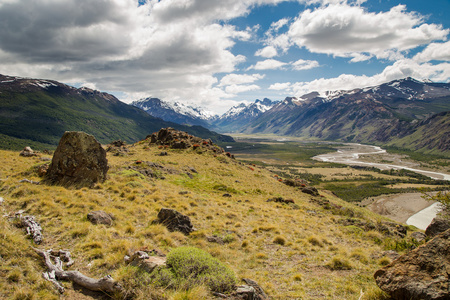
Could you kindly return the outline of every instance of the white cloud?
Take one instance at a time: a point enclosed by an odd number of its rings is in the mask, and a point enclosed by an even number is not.
[[[285,82],[283,83],[275,83],[269,86],[269,89],[272,90],[285,90],[286,92],[290,91],[291,85],[291,83],[289,82]]]
[[[323,93],[327,91],[340,90],[348,90],[370,86],[378,85],[390,81],[407,77],[412,77],[420,80],[429,79],[439,82],[444,82],[450,80],[450,63],[442,63],[438,64],[422,63],[422,64],[410,59],[405,59],[396,62],[392,65],[385,68],[381,73],[371,76],[361,75],[343,74],[337,77],[328,79],[322,78],[307,82],[298,82],[291,84],[291,87],[295,96],[300,96],[313,91]]]
[[[128,95],[126,99],[131,100],[137,95],[150,95],[168,100],[185,99],[200,103],[205,101],[216,102],[233,96],[218,88],[212,87],[216,82],[215,74],[233,72],[237,65],[245,61],[245,57],[231,52],[236,40],[248,40],[254,32],[250,29],[242,31],[238,30],[233,26],[216,22],[244,15],[255,5],[264,4],[274,4],[282,0],[211,0],[207,1],[197,0],[148,1],[145,5],[138,6],[136,0],[67,0],[62,2],[58,0],[35,1],[31,0],[9,0],[0,4],[0,58],[2,62],[0,73],[30,77],[53,79],[69,83],[78,83],[89,82],[99,89],[110,91],[120,91]]]
[[[247,69],[250,70],[250,69],[261,70],[278,69],[282,68],[288,64],[274,59],[268,59],[263,61],[259,61],[253,66],[251,66]]]
[[[236,85],[250,83],[252,83],[265,77],[265,75],[263,74],[228,74],[221,79],[219,86]]]
[[[234,84],[226,87],[225,90],[226,92],[232,94],[236,94],[251,91],[255,90],[259,90],[260,88],[259,86],[254,84],[252,85],[238,85]]]
[[[306,60],[300,59],[292,63],[292,66],[294,70],[306,70],[314,68],[319,67],[319,63],[317,61],[313,60]]]
[[[309,9],[304,11],[294,20],[285,36],[289,37],[290,43],[307,49],[311,52],[329,54],[342,57],[354,57],[354,61],[361,61],[371,55],[389,59],[395,51],[405,51],[435,40],[445,40],[449,30],[443,29],[440,25],[424,23],[423,17],[416,13],[406,12],[406,5],[398,5],[385,12],[376,13],[368,12],[358,5],[350,5],[346,3],[338,3],[320,7],[314,10]],[[364,57],[359,53],[365,53]]]
[[[420,62],[424,62],[433,60],[450,61],[450,40],[449,42],[443,43],[433,43],[427,46],[422,52],[417,54],[414,58],[416,60]]]
[[[272,46],[267,46],[263,48],[256,51],[255,56],[259,56],[267,58],[271,58],[277,56],[278,54],[276,48]]]

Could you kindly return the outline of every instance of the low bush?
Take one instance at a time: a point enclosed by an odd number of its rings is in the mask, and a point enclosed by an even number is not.
[[[173,277],[177,283],[178,288],[185,289],[187,290],[200,285],[205,285],[215,292],[225,292],[230,291],[235,287],[236,279],[232,270],[208,253],[200,249],[192,247],[180,247],[171,251],[167,257],[167,265],[172,273]]]

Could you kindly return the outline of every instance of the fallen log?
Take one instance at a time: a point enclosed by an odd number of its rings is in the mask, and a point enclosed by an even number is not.
[[[111,293],[122,292],[122,288],[120,284],[112,279],[113,278],[109,275],[99,279],[95,279],[87,276],[77,271],[67,271],[63,270],[63,262],[60,257],[62,255],[66,256],[69,255],[68,262],[73,262],[70,258],[70,253],[66,251],[59,251],[57,256],[52,255],[56,251],[50,250],[46,251],[34,248],[33,248],[40,256],[44,258],[44,261],[49,271],[43,274],[44,278],[54,283],[60,293],[64,293],[64,288],[56,280],[69,280],[87,289],[94,291],[99,291],[107,293]],[[55,262],[53,264],[52,258]]]

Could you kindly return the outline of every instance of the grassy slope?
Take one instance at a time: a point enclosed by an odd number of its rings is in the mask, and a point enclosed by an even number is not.
[[[199,154],[193,151],[169,150],[169,156],[159,157],[161,150],[154,146],[148,148],[146,143],[129,147],[133,154],[127,157],[108,156],[110,167],[108,180],[92,189],[75,190],[52,186],[17,183],[24,178],[40,180],[32,170],[33,165],[43,163],[37,158],[24,158],[11,151],[0,151],[0,196],[6,200],[0,207],[2,215],[24,209],[26,213],[36,216],[44,231],[44,243],[39,247],[47,249],[69,249],[77,263],[72,267],[95,278],[110,274],[128,289],[135,292],[138,299],[147,299],[152,295],[164,295],[170,299],[180,299],[181,292],[159,289],[140,281],[135,272],[124,264],[123,257],[130,252],[144,247],[160,249],[165,252],[182,245],[191,245],[205,250],[230,266],[239,278],[250,278],[257,281],[274,299],[358,299],[361,291],[365,292],[363,299],[384,299],[373,280],[373,272],[380,267],[380,261],[375,257],[396,243],[374,231],[365,232],[354,226],[343,226],[338,220],[347,218],[311,202],[312,197],[279,182],[266,169],[237,163],[226,156],[215,157],[207,153]],[[44,269],[39,257],[29,248],[33,243],[26,239],[23,231],[13,226],[14,221],[0,218],[0,260],[0,298],[25,299],[58,299],[57,293],[40,275]],[[168,232],[163,226],[151,224],[161,207],[173,208],[189,216],[197,230],[188,237],[176,232]],[[125,170],[137,160],[157,162],[168,168],[179,170],[181,174],[165,174],[166,180],[144,178]],[[113,227],[93,226],[85,217],[91,210],[103,210],[116,216]],[[375,222],[382,221],[381,217],[347,203],[322,190],[322,195],[334,203],[350,208],[359,218]],[[274,195],[294,199],[299,208],[265,201]],[[351,270],[331,270],[327,266],[332,259],[351,264]],[[226,236],[232,242],[222,245],[207,242],[205,236],[213,235]],[[79,299],[80,294],[72,289],[70,284],[64,283],[68,290],[66,299]],[[185,175],[188,166],[199,171],[192,179]],[[191,296],[183,299],[200,299],[193,291]],[[231,199],[221,196],[226,192],[232,194]],[[284,241],[284,245],[273,242],[277,238]],[[180,191],[189,191],[181,196]]]

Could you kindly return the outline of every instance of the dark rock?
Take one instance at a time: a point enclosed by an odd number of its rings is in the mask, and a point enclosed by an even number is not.
[[[292,199],[285,199],[282,197],[273,197],[275,198],[270,198],[265,202],[275,202],[289,204],[295,204],[295,201]]]
[[[419,247],[400,257],[389,265],[377,271],[374,275],[377,284],[381,289],[390,294],[393,299],[450,299],[449,273],[450,267],[450,229],[437,236],[427,243]]]
[[[168,156],[168,153],[166,151],[162,151],[159,155],[160,156]]]
[[[21,156],[25,157],[29,157],[38,156],[38,154],[31,149],[32,148],[28,146],[24,148],[19,154]]]
[[[191,193],[188,191],[180,191],[179,194],[181,195],[185,195]]]
[[[105,225],[110,226],[113,224],[114,216],[103,211],[93,211],[89,213],[88,212],[87,218],[91,223],[95,225],[97,224],[101,224]]]
[[[106,157],[106,152],[95,138],[91,135],[81,132],[65,132],[61,139],[55,152],[51,163],[45,176],[45,182],[56,185],[82,187],[90,187],[98,182],[102,182],[106,179],[106,175],[108,170],[108,163]]]
[[[437,217],[433,219],[431,223],[426,229],[425,234],[429,237],[433,237],[438,234],[443,232],[450,228],[450,220],[441,218],[439,217]]]
[[[169,231],[179,231],[185,234],[185,235],[189,235],[194,229],[189,217],[180,213],[177,211],[172,209],[162,208],[158,214],[158,218],[157,222],[167,227]]]
[[[309,194],[313,196],[318,196],[319,194],[318,190],[314,187],[304,187],[300,190],[304,193]]]
[[[41,165],[37,168],[37,172],[39,177],[43,177],[45,176],[47,172],[49,167],[49,163],[46,163]]]
[[[191,179],[195,178],[194,177],[191,173],[187,172],[186,171],[186,175]]]
[[[232,194],[226,193],[222,195],[222,197],[226,197],[230,198],[233,196],[231,195]]]
[[[126,143],[124,141],[120,140],[116,140],[116,141],[111,142],[110,145],[116,147],[121,147],[126,146]]]

